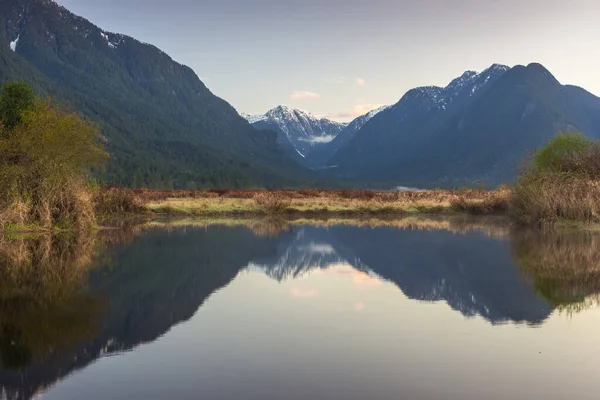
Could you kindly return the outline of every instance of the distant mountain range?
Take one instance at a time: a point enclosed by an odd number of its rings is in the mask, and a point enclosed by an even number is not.
[[[160,49],[130,37],[105,31],[50,0],[3,0],[0,4],[0,83],[16,80],[27,81],[40,95],[51,95],[100,124],[111,157],[102,176],[108,183],[137,187],[171,188],[321,186],[446,187],[480,184],[492,185],[515,180],[519,165],[529,153],[542,146],[560,130],[574,129],[593,139],[600,139],[600,99],[581,88],[561,84],[540,64],[512,67],[495,64],[481,73],[467,71],[444,87],[427,86],[410,90],[394,105],[368,113],[345,125],[282,105],[260,116],[240,116],[233,107],[210,92],[191,69],[174,61]]]
[[[580,88],[560,84],[548,70],[538,63],[511,68],[496,64],[480,73],[468,71],[445,87],[421,87],[408,91],[399,102],[380,113],[365,124],[350,141],[337,151],[330,163],[336,165],[335,178],[366,182],[388,182],[395,185],[426,187],[454,187],[464,185],[485,184],[492,186],[503,182],[510,183],[516,177],[518,167],[528,154],[542,146],[560,131],[576,130],[593,139],[600,139],[600,99]]]
[[[279,106],[262,115],[241,115],[245,118],[256,128],[260,130],[271,130],[277,132],[278,136],[278,143],[296,159],[300,163],[307,166],[311,165],[311,154],[313,150],[319,147],[325,146],[331,142],[341,131],[345,129],[347,124],[340,123],[324,118],[319,119],[307,112],[285,106]]]
[[[343,128],[329,121],[316,118],[305,112],[279,107],[262,116],[245,117],[258,129],[269,129],[277,132],[280,145],[295,156],[302,165],[315,169],[324,169],[326,177],[331,181],[361,182],[360,185],[430,187],[453,187],[481,184],[489,186],[512,182],[518,174],[518,169],[529,153],[542,146],[560,131],[578,131],[593,139],[600,139],[600,99],[581,88],[560,84],[546,68],[536,63],[525,66],[511,67],[495,64],[481,72],[468,71],[451,81],[446,87],[426,86],[410,90],[394,105],[377,110],[358,118]]]
[[[364,124],[385,107],[370,112],[357,118],[350,123],[340,123],[324,118],[318,118],[305,111],[291,108],[282,105],[275,108],[262,115],[256,115],[240,114],[245,118],[256,128],[260,130],[271,130],[278,133],[278,143],[296,159],[302,165],[309,167],[323,167],[326,163],[343,144],[349,141]]]

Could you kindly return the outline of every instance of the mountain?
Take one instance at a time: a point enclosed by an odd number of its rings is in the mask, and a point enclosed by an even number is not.
[[[29,82],[39,94],[53,96],[101,125],[111,157],[104,175],[110,183],[133,186],[150,186],[162,188],[192,188],[223,186],[281,185],[290,181],[290,176],[302,176],[302,170],[278,147],[275,133],[257,131],[226,102],[211,93],[190,68],[176,62],[158,48],[127,36],[105,31],[50,0],[1,0],[0,5],[0,84],[14,79]]]
[[[326,167],[329,160],[338,149],[350,140],[363,125],[386,107],[379,108],[357,118],[348,124],[332,121],[326,118],[317,118],[308,112],[283,106],[279,106],[262,115],[256,115],[240,114],[256,128],[260,130],[271,130],[277,132],[279,144],[291,154],[302,165],[313,168],[319,168]]]
[[[383,106],[356,118],[347,125],[335,138],[328,146],[319,149],[313,154],[313,158],[323,167],[329,167],[331,159],[337,151],[351,141],[359,130],[369,121],[379,113],[389,108],[389,106]]]
[[[454,187],[463,185],[484,184],[491,186],[515,180],[519,164],[529,153],[542,146],[561,130],[575,129],[594,139],[600,138],[600,99],[580,88],[562,85],[546,68],[539,64],[511,68],[496,64],[480,73],[468,71],[445,87],[422,87],[410,90],[396,104],[381,112],[365,124],[346,145],[335,154],[332,163],[336,165],[335,176],[339,178],[372,182],[388,182],[394,185],[425,187]]]
[[[254,127],[260,130],[271,130],[277,132],[278,136],[278,143],[291,154],[302,164],[309,166],[312,164],[310,155],[315,149],[326,146],[333,141],[335,137],[343,131],[347,124],[340,123],[324,118],[319,119],[307,112],[297,109],[293,109],[286,106],[279,106],[262,115],[252,115],[242,114]]]

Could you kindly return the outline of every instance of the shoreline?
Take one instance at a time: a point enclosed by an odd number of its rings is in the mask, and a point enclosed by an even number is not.
[[[392,192],[357,190],[348,190],[344,191],[328,190],[220,191],[134,191],[143,207],[151,213],[158,214],[192,216],[256,216],[281,215],[301,217],[359,217],[368,216],[401,217],[418,214],[455,214],[465,213],[495,215],[505,214],[508,208],[509,190],[505,189],[490,191],[472,189],[456,190],[441,190]]]
[[[475,217],[492,217],[506,220],[505,225],[514,225],[518,222],[510,217],[509,206],[512,190],[506,187],[493,190],[474,189],[407,191],[333,190],[308,189],[298,190],[160,190],[102,188],[97,190],[95,203],[96,223],[90,230],[102,230],[114,227],[142,225],[159,221],[188,219],[209,220],[275,220],[291,223],[302,221],[320,223],[330,221],[375,221],[377,225],[384,221],[404,221],[411,218],[466,220]],[[45,233],[56,234],[78,234],[74,227],[44,227],[33,224],[20,225],[6,224],[0,231],[0,235]],[[527,227],[537,229],[567,229],[600,231],[600,224],[558,219],[549,223]]]

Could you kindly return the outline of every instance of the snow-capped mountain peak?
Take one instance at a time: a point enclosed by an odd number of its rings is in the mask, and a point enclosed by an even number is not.
[[[302,159],[306,159],[306,156],[317,147],[321,147],[331,142],[347,125],[324,118],[318,118],[306,111],[289,107],[284,105],[280,105],[268,111],[263,115],[255,115],[241,114],[245,119],[258,129],[268,129],[276,131],[279,135],[279,141],[284,148],[291,148],[292,154],[299,155]]]
[[[309,112],[280,105],[261,115],[239,114],[258,129],[268,129],[276,131],[279,136],[279,143],[293,155],[300,162],[310,167],[319,167],[341,145],[351,139],[362,126],[380,112],[386,110],[388,106],[381,107],[373,110],[357,118],[350,123],[342,123],[323,118],[318,118]],[[314,151],[314,157],[310,156]]]
[[[485,86],[501,76],[511,68],[498,64],[494,64],[482,72],[466,71],[460,76],[452,80],[446,87],[430,86],[419,87],[408,91],[397,104],[392,107],[397,108],[404,108],[407,115],[416,107],[420,108],[423,112],[433,110],[444,111],[459,98],[471,97],[481,90]]]

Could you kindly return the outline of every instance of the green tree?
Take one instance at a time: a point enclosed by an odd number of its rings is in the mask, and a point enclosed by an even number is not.
[[[14,82],[3,85],[0,95],[0,120],[5,127],[9,129],[14,129],[22,120],[22,115],[24,111],[31,110],[34,104],[35,95],[31,87],[23,82]]]
[[[77,114],[67,112],[55,106],[51,100],[34,99],[31,105],[21,111],[20,122],[13,126],[7,125],[0,126],[0,188],[0,225],[7,223],[15,224],[36,223],[44,227],[61,226],[70,226],[83,229],[95,224],[95,218],[92,197],[89,187],[89,170],[108,156],[98,142],[100,130],[96,124],[83,119]]]
[[[568,161],[579,159],[590,149],[594,142],[590,140],[578,133],[569,132],[566,135],[562,133],[551,139],[545,147],[536,153],[533,160],[534,166],[539,172],[563,172]]]

